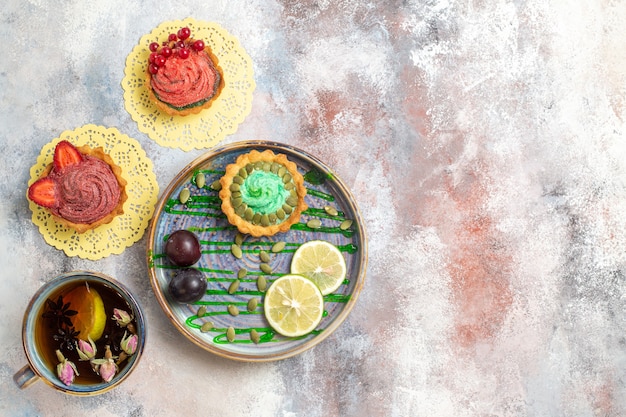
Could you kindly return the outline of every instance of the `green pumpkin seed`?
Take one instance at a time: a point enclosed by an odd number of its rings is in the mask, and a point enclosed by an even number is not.
[[[284,185],[284,187],[285,189],[290,191],[294,189],[295,189],[295,184],[293,182],[289,182]]]
[[[280,252],[284,249],[286,245],[284,241],[279,241],[274,244],[271,249],[271,252],[276,253]]]
[[[269,226],[270,224],[269,216],[267,214],[263,214],[260,221],[261,225],[265,227]]]
[[[268,216],[269,221],[271,224],[275,224],[277,221],[277,217],[275,213],[270,213]]]
[[[196,186],[199,188],[204,188],[206,179],[204,173],[201,172],[197,174],[195,178]]]
[[[287,169],[283,166],[281,165],[278,170],[277,173],[278,176],[282,178],[287,172]]]
[[[285,173],[282,178],[284,184],[290,183],[292,179],[292,177],[290,173]]]
[[[266,274],[272,274],[272,269],[269,264],[265,263],[261,263],[260,266],[261,271],[265,273]]]
[[[232,183],[229,188],[231,192],[240,191],[240,185],[236,183]]]
[[[243,203],[243,199],[240,197],[236,197],[238,198],[231,198],[231,203],[234,209],[238,208]]]
[[[210,188],[216,191],[220,191],[222,188],[221,182],[219,180],[215,180],[211,185]]]
[[[244,214],[244,218],[248,221],[251,221],[253,218],[254,214],[253,210],[249,207],[245,210]]]
[[[200,318],[204,316],[206,314],[207,310],[206,306],[202,306],[198,309],[197,313],[197,317]]]
[[[250,299],[247,304],[247,310],[248,312],[252,312],[257,309],[258,303],[258,299],[254,297]]]
[[[240,184],[240,185],[244,183],[244,179],[241,176],[237,175],[233,177],[233,183]]]
[[[260,260],[265,263],[269,263],[270,261],[270,256],[267,251],[263,250],[259,253]]]
[[[247,170],[243,167],[238,171],[238,175],[242,178],[244,179],[247,178],[248,174]]]
[[[232,327],[228,327],[226,334],[227,339],[229,342],[233,342],[235,339],[235,329],[231,326]]]
[[[293,196],[289,196],[285,201],[288,205],[292,207],[296,207],[298,203],[298,199],[297,198]]]
[[[200,326],[200,330],[203,334],[204,333],[208,332],[214,328],[214,323],[209,321],[202,324],[201,328]]]
[[[280,208],[276,211],[276,215],[278,219],[283,220],[286,216],[285,211],[281,208]]]
[[[311,228],[312,229],[317,229],[321,227],[321,221],[318,219],[312,219],[307,222],[307,227]]]
[[[190,193],[189,189],[185,187],[180,192],[179,197],[179,201],[183,204],[184,204],[188,201],[190,197]]]
[[[281,165],[275,162],[271,164],[271,166],[270,171],[275,174],[277,173]]]
[[[269,162],[264,162],[262,167],[263,171],[268,172],[270,172],[271,168],[271,163]]]
[[[261,214],[259,213],[255,213],[251,221],[253,224],[258,225],[261,223]]]
[[[341,230],[345,230],[349,229],[352,225],[353,224],[353,220],[347,219],[342,222],[339,227],[340,227]]]
[[[236,208],[235,209],[235,213],[240,217],[244,217],[245,210],[248,208],[246,204],[244,203],[243,203]]]
[[[257,280],[257,287],[259,291],[264,292],[267,288],[267,281],[265,277],[263,276],[259,276]]]
[[[258,170],[262,170],[264,161],[258,161],[254,163],[254,169]]]
[[[231,304],[227,306],[227,309],[229,314],[233,316],[238,316],[239,314],[239,310],[235,305]]]
[[[291,214],[293,210],[293,207],[288,204],[283,204],[282,208],[287,215]]]
[[[238,232],[235,237],[235,243],[237,246],[241,246],[243,242],[244,238],[244,235],[240,232]]]
[[[257,330],[253,329],[250,332],[250,338],[253,343],[258,344],[260,341],[260,336]]]
[[[247,276],[247,269],[244,268],[240,268],[237,275],[238,277],[238,279],[242,279]]]
[[[245,167],[246,172],[249,174],[254,170],[254,168],[253,164],[247,164]]]
[[[228,289],[228,293],[232,295],[233,294],[238,290],[240,284],[240,280],[239,279],[235,279],[230,285]]]
[[[330,215],[332,216],[336,216],[338,215],[338,211],[333,207],[328,205],[324,207],[325,212]]]
[[[237,259],[241,259],[243,255],[243,253],[241,249],[238,245],[234,244],[232,245],[231,246],[231,252]]]

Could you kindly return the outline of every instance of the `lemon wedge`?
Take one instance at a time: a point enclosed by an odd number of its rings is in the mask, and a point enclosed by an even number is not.
[[[86,340],[90,337],[93,341],[97,341],[103,334],[107,318],[103,301],[99,293],[95,289],[90,287],[87,284],[78,286],[66,294],[63,298],[65,303],[70,303],[70,309],[77,311],[77,314],[71,318],[75,330],[80,332],[78,338]]]

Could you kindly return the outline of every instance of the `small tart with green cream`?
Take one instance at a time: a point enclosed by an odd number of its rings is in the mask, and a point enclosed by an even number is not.
[[[274,154],[270,149],[260,152],[252,149],[250,153],[239,155],[235,163],[227,165],[224,176],[220,179],[221,188],[219,195],[222,202],[221,207],[229,222],[236,227],[242,233],[257,237],[268,236],[287,231],[300,220],[301,213],[307,208],[304,198],[306,194],[303,176],[298,172],[296,164],[288,160],[284,154]]]

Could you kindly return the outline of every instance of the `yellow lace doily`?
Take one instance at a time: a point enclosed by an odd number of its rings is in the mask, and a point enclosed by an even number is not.
[[[251,111],[252,94],[256,86],[254,79],[251,59],[237,39],[216,23],[199,21],[192,18],[161,23],[149,34],[143,36],[127,58],[123,83],[125,108],[137,123],[139,130],[162,146],[181,149],[187,151],[194,149],[203,149],[212,147],[228,135],[234,133],[240,124]],[[224,88],[209,108],[195,115],[181,116],[171,116],[161,112],[149,97],[146,84],[148,58],[150,53],[149,46],[152,42],[166,40],[170,33],[176,33],[180,28],[185,26],[189,27],[193,38],[203,40],[217,57],[224,76]]]
[[[128,198],[124,205],[124,213],[114,218],[112,222],[80,234],[71,229],[56,222],[48,211],[29,200],[29,206],[32,212],[32,220],[48,244],[64,251],[67,256],[77,256],[88,259],[95,260],[114,254],[119,254],[136,242],[142,237],[153,214],[159,190],[152,162],[146,155],[139,142],[121,133],[116,129],[93,125],[86,125],[72,131],[66,131],[43,147],[35,165],[30,168],[29,186],[36,181],[45,169],[52,161],[56,145],[62,140],[67,140],[76,146],[88,145],[92,147],[102,147],[105,153],[109,154],[114,161],[122,170],[122,176],[127,182],[126,190]]]

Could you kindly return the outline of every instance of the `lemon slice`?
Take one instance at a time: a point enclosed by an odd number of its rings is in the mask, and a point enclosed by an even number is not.
[[[296,337],[305,335],[314,330],[322,319],[324,308],[323,297],[318,287],[310,280],[303,276],[289,274],[281,277],[274,281],[267,291],[264,300],[264,311],[267,319],[272,328],[282,335],[289,337]]]
[[[65,303],[70,303],[70,309],[77,311],[77,314],[71,318],[75,330],[80,332],[79,338],[85,340],[89,337],[94,341],[98,340],[103,334],[107,318],[103,301],[99,293],[95,289],[85,285],[81,285],[68,292],[63,298]]]
[[[346,276],[346,263],[342,254],[338,248],[329,242],[320,240],[314,240],[302,244],[296,251],[293,256],[291,263],[291,273],[302,275],[312,280],[319,288],[323,295],[327,295],[337,290],[344,280]]]

